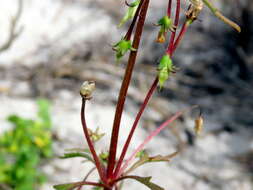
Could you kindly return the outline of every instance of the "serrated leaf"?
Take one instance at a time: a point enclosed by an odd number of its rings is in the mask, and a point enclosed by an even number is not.
[[[156,184],[150,181],[152,177],[148,176],[150,177],[131,176],[125,176],[121,178],[121,180],[126,179],[133,179],[143,184],[149,188],[149,189],[154,190],[163,190],[165,189]]]
[[[131,172],[137,168],[147,163],[156,162],[169,162],[171,158],[172,158],[178,154],[178,152],[175,152],[171,154],[165,156],[159,155],[151,157],[149,157],[148,153],[144,152],[146,153],[143,153],[139,160],[133,164],[133,166],[124,173],[127,174]]]

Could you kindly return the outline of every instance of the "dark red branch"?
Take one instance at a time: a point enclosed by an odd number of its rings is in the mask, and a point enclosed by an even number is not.
[[[178,27],[180,14],[181,4],[180,0],[177,0],[176,11],[175,19],[174,22],[174,26],[177,28]],[[166,52],[167,52],[167,54],[171,55],[173,47],[176,34],[176,30],[173,32],[172,33],[170,39],[169,45]]]
[[[173,46],[173,48],[171,53],[172,55],[178,46],[183,37],[186,32],[189,25],[187,21],[188,20],[186,20],[182,27],[180,32]]]
[[[109,153],[108,168],[107,173],[107,177],[111,178],[112,176],[115,165],[117,147],[120,124],[123,110],[128,89],[132,75],[133,70],[136,60],[139,45],[145,21],[148,8],[149,4],[149,0],[144,0],[143,5],[140,12],[139,18],[137,24],[136,30],[132,46],[137,50],[135,51],[131,51],[128,62],[123,81],[121,87],[118,99],[117,107],[116,108],[113,126],[111,137],[111,138]]]
[[[105,174],[104,169],[101,164],[94,147],[93,143],[90,138],[88,130],[86,123],[85,116],[85,109],[86,99],[84,98],[82,98],[81,116],[81,120],[83,128],[83,131],[88,144],[90,150],[92,155],[97,169],[100,177],[103,182],[106,182]]]
[[[129,40],[131,39],[132,33],[138,17],[142,6],[144,1],[145,0],[142,0],[139,5],[137,9],[134,17],[128,30],[124,38],[124,39]]]
[[[156,78],[153,83],[146,96],[144,100],[136,117],[132,127],[125,144],[124,146],[118,162],[114,173],[114,177],[117,177],[117,175],[119,171],[125,156],[130,143],[133,136],[135,130],[142,115],[149,101],[157,86],[158,82],[158,78]]]
[[[172,5],[172,0],[169,0],[168,5],[167,11],[167,15],[170,19],[171,15]]]

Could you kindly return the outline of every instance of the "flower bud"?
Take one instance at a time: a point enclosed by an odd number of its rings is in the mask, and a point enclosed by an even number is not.
[[[173,72],[173,66],[172,61],[169,55],[165,54],[167,55],[164,55],[160,61],[158,68],[158,75],[160,90],[164,85],[164,84],[169,77],[170,73]]]
[[[195,133],[197,136],[200,135],[201,131],[202,133],[203,125],[203,117],[200,115],[195,121],[195,128],[194,126]]]
[[[129,40],[125,40],[124,38],[121,40],[113,46],[113,50],[116,51],[116,59],[118,63],[122,57],[128,52],[126,51],[135,51],[137,50],[132,47],[132,42]]]
[[[88,100],[92,98],[92,96],[91,96],[93,92],[95,89],[95,82],[93,81],[85,81],[81,86],[80,91],[80,95],[84,98]]]

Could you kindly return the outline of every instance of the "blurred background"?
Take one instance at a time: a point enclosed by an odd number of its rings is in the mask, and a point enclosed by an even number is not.
[[[123,28],[116,28],[126,9],[122,0],[2,0],[0,10],[0,190],[33,190],[37,189],[52,190],[54,184],[78,181],[82,179],[92,166],[79,158],[69,159],[60,159],[66,149],[87,147],[82,131],[79,115],[81,103],[79,88],[84,80],[95,80],[97,88],[92,99],[87,106],[88,125],[94,131],[98,126],[101,133],[107,133],[96,145],[99,150],[106,151],[109,145],[110,133],[118,94],[126,62],[125,57],[120,65],[116,64],[111,45],[120,40],[127,30],[128,23]],[[195,104],[201,105],[204,119],[204,130],[198,139],[194,134],[194,118],[199,115],[198,111],[185,115],[158,136],[146,147],[150,155],[162,154],[166,155],[178,149],[182,152],[169,163],[153,163],[140,168],[135,172],[143,176],[153,175],[152,180],[167,189],[182,190],[190,189],[201,190],[253,190],[253,90],[253,0],[216,0],[212,2],[228,17],[240,24],[243,31],[239,34],[216,18],[206,7],[198,19],[190,28],[176,52],[173,61],[180,71],[171,78],[162,91],[157,91],[144,114],[129,151],[133,150],[149,133],[163,121],[177,111]],[[156,67],[159,59],[165,51],[165,46],[155,43],[158,30],[153,24],[166,13],[166,0],[153,0],[149,10],[139,54],[122,121],[120,145],[121,148],[138,109],[156,74]],[[129,182],[125,189],[147,189],[139,184]],[[90,178],[96,178],[95,172]]]

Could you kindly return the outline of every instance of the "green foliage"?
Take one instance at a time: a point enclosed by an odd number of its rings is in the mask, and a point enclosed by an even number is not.
[[[37,189],[37,186],[45,181],[45,177],[39,170],[38,172],[38,167],[41,162],[43,158],[49,158],[52,154],[52,150],[51,146],[52,142],[50,128],[51,130],[51,120],[49,110],[50,106],[47,100],[40,100],[37,102],[38,106],[37,120],[23,118],[16,115],[12,115],[8,117],[8,121],[13,125],[13,129],[6,132],[0,136],[0,183],[4,184],[16,190],[33,190]]]
[[[94,161],[89,150],[83,150],[85,151],[76,152],[70,151],[72,152],[64,153],[64,155],[59,158],[65,159],[70,158],[74,158],[79,157],[84,158],[88,161],[94,162]]]
[[[127,11],[123,18],[121,20],[118,26],[119,27],[120,27],[124,24],[129,20],[133,18],[135,14],[140,3],[140,0],[137,0],[132,3],[127,6],[129,6]]]
[[[148,187],[149,189],[154,190],[163,190],[165,189],[159,186],[160,185],[155,184],[150,181],[152,177],[148,177],[132,176],[125,176],[121,179],[127,179],[127,178],[136,180],[137,181]]]
[[[148,153],[144,150],[143,150],[139,152],[136,157],[137,157],[140,159],[134,163],[125,173],[125,175],[131,172],[141,166],[147,163],[158,162],[168,162],[172,159],[171,158],[175,157],[178,153],[179,152],[175,152],[171,154],[169,154],[165,156],[159,155],[150,157]]]
[[[84,181],[80,181],[80,182],[69,183],[63,184],[55,185],[52,187],[56,190],[72,190],[78,187],[86,185],[92,185],[90,184],[89,184]]]
[[[118,63],[122,57],[129,51],[135,51],[137,50],[133,48],[132,45],[131,41],[129,40],[125,40],[124,38],[121,40],[113,46],[113,50],[117,51],[116,52],[116,59]]]

